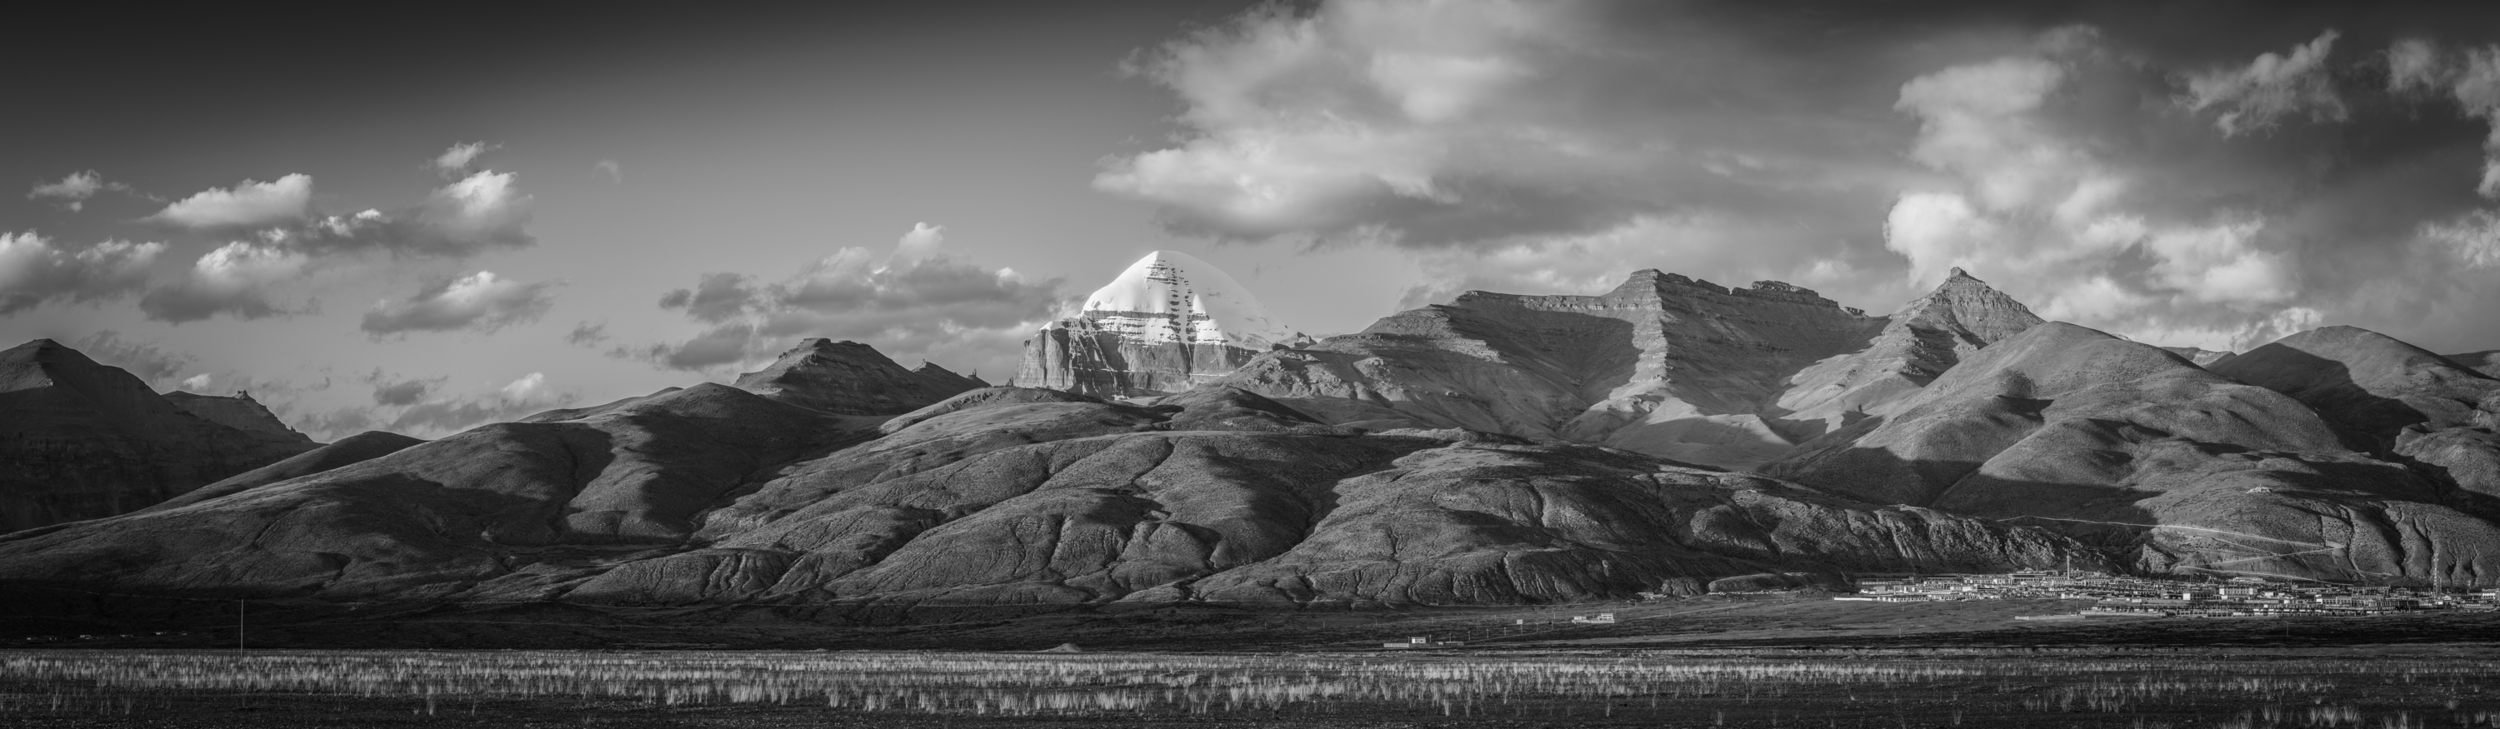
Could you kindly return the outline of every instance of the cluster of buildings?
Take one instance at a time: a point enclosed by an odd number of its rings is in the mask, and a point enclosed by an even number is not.
[[[2157,579],[2088,572],[2031,571],[2004,574],[1876,576],[1856,581],[1857,594],[1839,596],[1834,599],[1900,603],[2009,599],[2090,599],[2096,602],[2077,616],[2237,617],[2312,616],[2365,616],[2424,610],[2500,610],[2500,588],[2468,592],[2419,588],[2281,582],[2246,576],[2220,580]]]

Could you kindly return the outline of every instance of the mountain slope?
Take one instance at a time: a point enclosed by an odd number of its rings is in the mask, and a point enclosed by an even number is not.
[[[1383,427],[1461,427],[1516,435],[1539,441],[1601,444],[1679,460],[1744,469],[1782,455],[1796,443],[1889,407],[1969,352],[2040,321],[2019,304],[1961,272],[1893,317],[1869,317],[1789,284],[1767,281],[1735,289],[1647,269],[1600,296],[1524,296],[1469,291],[1453,302],[1395,314],[1356,334],[1334,337],[1308,347],[1265,354],[1217,382],[1261,393],[1335,423]]]
[[[740,375],[731,385],[774,401],[839,415],[896,415],[987,384],[926,362],[917,370],[906,369],[868,345],[850,341],[836,342],[821,338],[806,339],[761,370]],[[652,398],[666,397],[666,390]],[[561,418],[568,410],[552,415]],[[597,412],[598,407],[579,412]]]
[[[2317,409],[2323,415],[2388,443],[2410,425],[2433,430],[2467,426],[2500,427],[2500,380],[2460,366],[2448,359],[2381,334],[2349,326],[2332,326],[2301,332],[2255,349],[2212,367],[2216,373],[2288,394]]]
[[[2299,332],[2216,366],[2214,371],[2293,396],[2336,422],[2373,438],[2386,458],[2414,465],[2433,481],[2464,491],[2454,500],[2487,516],[2500,516],[2500,380],[2459,365],[2455,356],[2443,357],[2369,330],[2338,326]]]
[[[230,396],[201,395],[183,391],[164,393],[165,399],[184,411],[205,420],[239,430],[270,435],[282,440],[309,443],[310,439],[286,425],[264,406],[242,391]]]
[[[2471,369],[2490,377],[2500,377],[2500,350],[2490,350],[2478,352],[2446,355],[2447,359],[2460,366]]]
[[[1715,578],[1766,572],[1997,570],[2093,562],[2096,556],[2060,536],[1924,510],[1869,506],[1761,477],[1717,473],[1627,453],[1454,431],[1363,432],[1321,424],[1292,409],[1240,389],[1206,388],[1139,406],[1051,391],[999,388],[971,391],[891,419],[832,415],[708,383],[628,403],[572,421],[495,424],[346,465],[165,509],[0,538],[0,581],[61,583],[126,592],[207,591],[426,601],[521,600],[651,604],[758,601],[882,610],[928,605],[1001,605],[1184,601],[1383,604],[1528,602],[1628,596],[1644,589],[1695,592]]]
[[[12,531],[66,521],[110,516],[153,504],[207,483],[313,449],[319,445],[279,425],[280,432],[234,428],[191,414],[125,371],[100,364],[47,338],[0,351],[0,531]]]
[[[2407,580],[2443,584],[2492,584],[2500,574],[2500,528],[2462,507],[2445,489],[2402,466],[2372,459],[2358,450],[2368,445],[2288,396],[2206,371],[2172,353],[2065,323],[2049,323],[1983,349],[1937,379],[1890,418],[1870,419],[1813,442],[1766,468],[1764,472],[1878,502],[1926,506],[1977,516],[2051,525],[2097,542],[2152,571],[2246,573],[2360,581]]]

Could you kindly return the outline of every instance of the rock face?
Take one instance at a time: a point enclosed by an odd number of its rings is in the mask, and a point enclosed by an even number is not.
[[[839,415],[897,415],[962,392],[988,386],[978,379],[962,376],[927,362],[916,370],[907,370],[869,345],[851,341],[835,342],[821,338],[806,339],[760,371],[739,375],[732,386],[778,402]],[[544,416],[561,418],[618,407],[632,400],[575,411],[557,411]]]
[[[213,412],[257,425],[250,429],[232,427],[192,414],[121,369],[99,364],[74,350],[45,338],[0,352],[0,531],[15,531],[60,522],[109,516],[151,505],[219,479],[274,462],[319,446],[271,419],[253,403],[249,414],[228,398],[201,398],[223,402],[207,406]]]
[[[232,396],[199,395],[182,390],[163,394],[167,400],[182,410],[202,419],[232,428],[310,443],[311,439],[286,425],[271,412],[245,392],[239,392]]]
[[[1870,418],[1808,444],[1767,467],[1764,472],[1880,503],[1898,503],[2025,523],[2047,524],[2118,554],[2133,554],[2136,567],[2150,571],[2274,575],[2357,581],[2399,580],[2442,585],[2488,585],[2500,579],[2500,532],[2477,505],[2406,467],[2368,457],[2368,438],[2339,427],[2293,397],[2204,370],[2172,353],[2069,324],[2051,322],[1981,350],[1931,383],[1890,417]],[[2277,355],[2261,349],[2224,363],[2265,362]]]
[[[1957,270],[1942,287],[1891,317],[1871,317],[1780,281],[1736,289],[1647,269],[1600,296],[1521,296],[1470,291],[1453,302],[1395,314],[1360,333],[1330,338],[1309,347],[1265,354],[1218,382],[1268,396],[1333,423],[1381,427],[1460,427],[1516,435],[1538,441],[1600,444],[1686,461],[1733,468],[1752,467],[1788,451],[1794,444],[1868,415],[1880,414],[1970,352],[2040,322],[2022,305]]]
[[[889,420],[831,414],[833,402],[811,409],[709,383],[630,402],[570,421],[496,424],[343,465],[150,512],[0,537],[0,581],[41,581],[133,592],[195,590],[414,601],[523,600],[677,605],[727,601],[873,610],[920,606],[1190,602],[1388,605],[1527,602],[1626,597],[1643,589],[1693,593],[1722,578],[1759,574],[2012,569],[2098,563],[2096,555],[2062,536],[1924,509],[1868,505],[1765,477],[1714,472],[1627,452],[1455,430],[1367,432],[1327,425],[1246,390],[1210,387],[1140,405],[1022,387],[973,390]]]
[[[1890,415],[1921,388],[1980,349],[2033,328],[2044,322],[2019,302],[1955,267],[1938,289],[1901,307],[1866,349],[1818,362],[1793,376],[1776,404],[1790,422],[1820,422],[1821,427],[1791,428],[1790,433],[1802,441],[1842,427],[1866,417]]]
[[[1104,397],[1152,396],[1184,391],[1230,372],[1259,353],[1305,340],[1275,320],[1249,291],[1213,265],[1179,252],[1155,251],[1130,266],[1117,279],[1088,296],[1079,316],[1053,321],[1027,340],[1015,384]]]

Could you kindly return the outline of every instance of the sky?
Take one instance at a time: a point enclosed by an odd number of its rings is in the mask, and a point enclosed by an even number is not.
[[[809,335],[869,342],[908,367],[926,361],[1000,383],[1012,376],[1021,341],[1150,250],[1181,250],[1223,267],[1290,326],[1323,337],[1465,292],[1600,293],[1645,267],[1736,285],[1783,280],[1873,312],[1889,311],[1962,268],[2055,318],[2157,344],[2239,351],[2315,325],[2362,325],[2443,353],[2500,347],[2500,9],[2490,4],[1561,2],[1352,2],[906,3],[771,10],[731,5],[585,13],[435,5],[392,23],[284,8],[180,10],[139,24],[98,9],[12,43],[44,65],[13,77],[1,134],[0,345],[49,336],[171,391],[247,392],[322,441],[376,428],[429,438],[554,407],[602,402],[750,371]]]

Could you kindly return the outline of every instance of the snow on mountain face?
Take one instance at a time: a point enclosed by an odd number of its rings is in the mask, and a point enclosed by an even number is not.
[[[1292,341],[1292,331],[1276,321],[1247,289],[1221,270],[1192,256],[1172,251],[1155,251],[1135,262],[1109,284],[1093,292],[1086,300],[1082,315],[1129,340],[1147,343],[1225,344],[1253,351],[1265,351],[1275,344]]]

